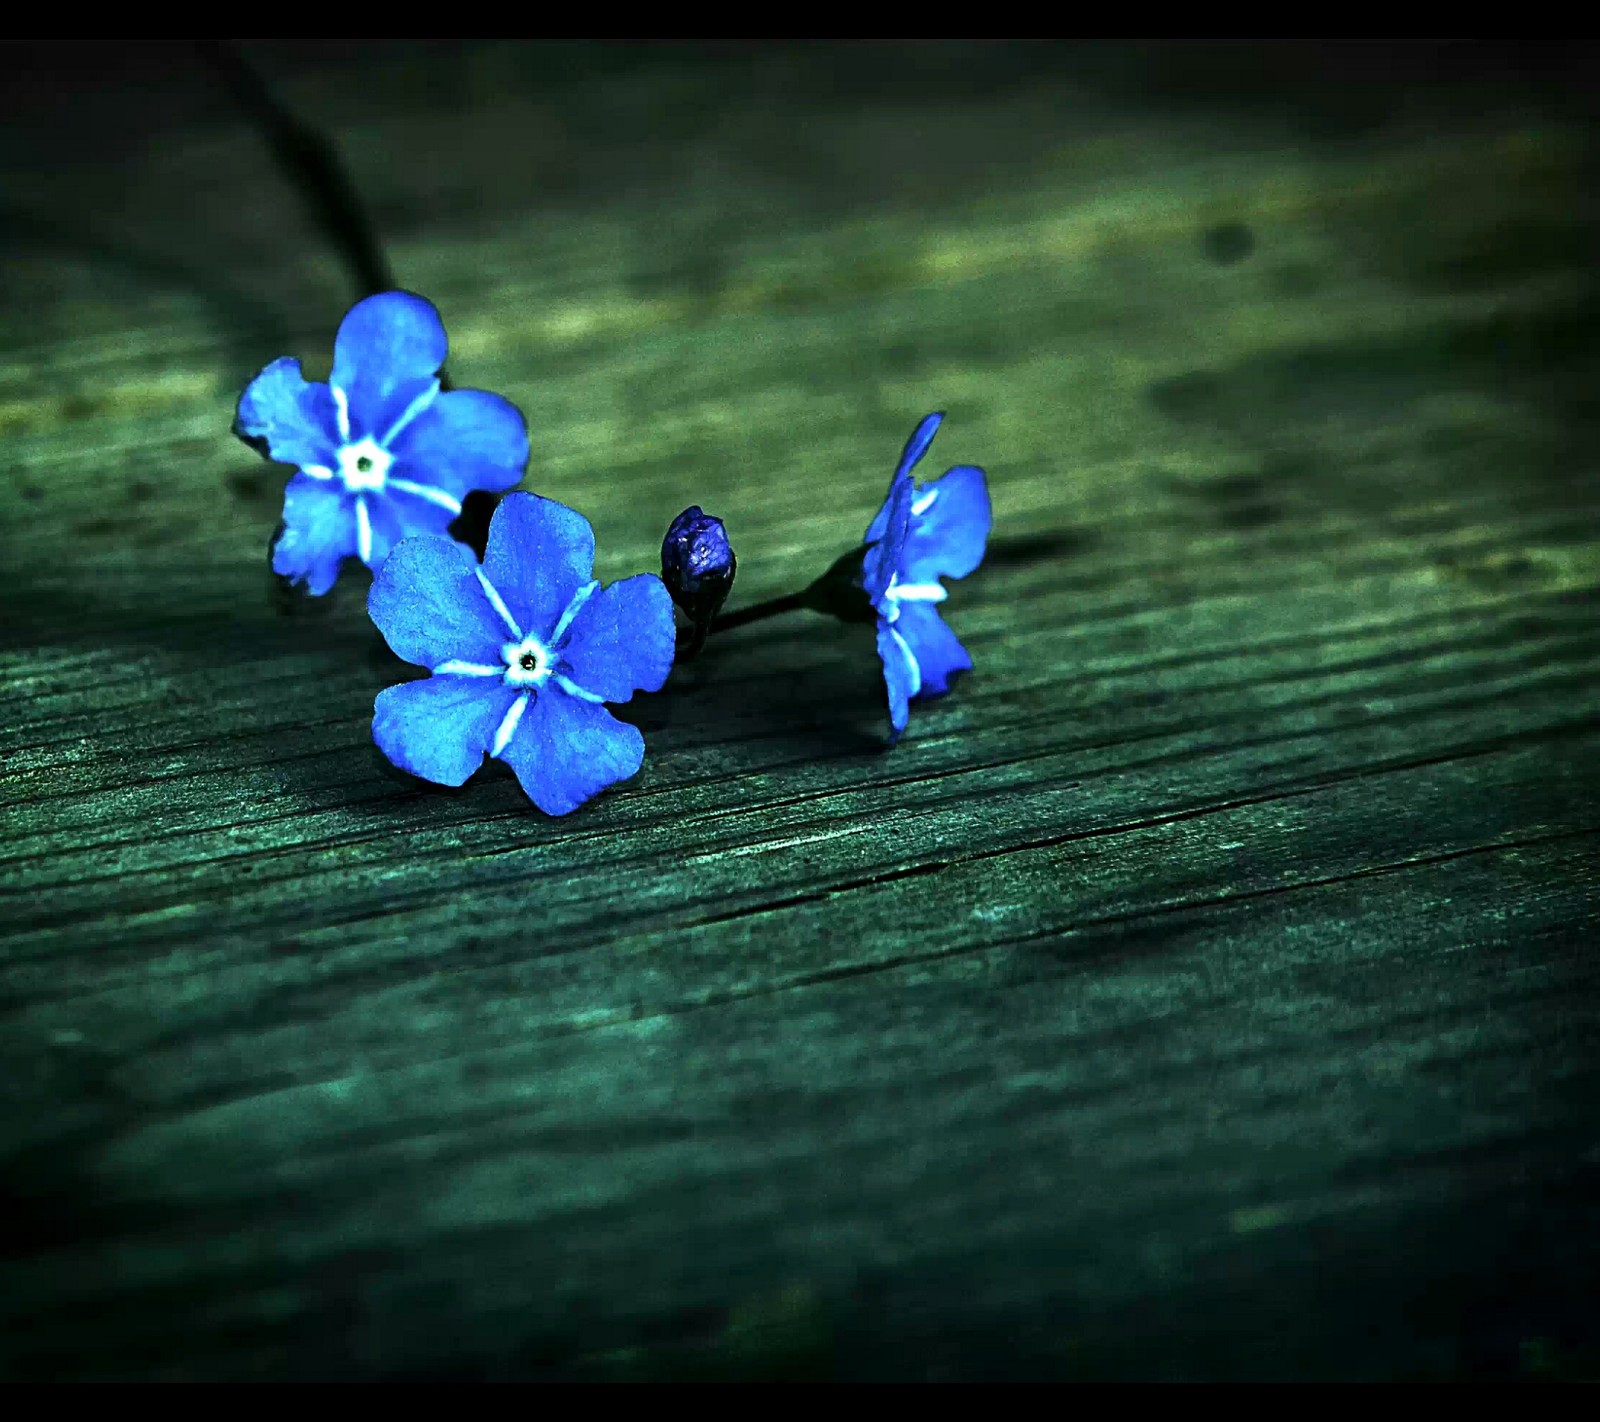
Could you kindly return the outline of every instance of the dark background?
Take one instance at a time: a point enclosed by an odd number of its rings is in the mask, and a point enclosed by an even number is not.
[[[283,103],[336,142],[400,281],[441,307],[457,383],[503,391],[528,413],[531,487],[594,521],[605,578],[652,567],[666,523],[689,502],[725,517],[741,558],[733,606],[797,587],[860,537],[917,418],[949,412],[925,472],[968,461],[989,469],[997,523],[988,561],[945,604],[977,667],[890,751],[871,639],[801,616],[736,632],[626,712],[647,734],[641,775],[562,821],[539,817],[498,765],[454,793],[394,773],[369,744],[371,697],[403,673],[364,619],[362,572],[314,607],[277,598],[263,567],[284,478],[227,435],[238,390],[279,354],[322,376],[352,277],[220,70],[193,47],[55,42],[5,48],[0,145],[0,1367],[9,1378],[1593,1378],[1600,1367],[1595,900],[1600,685],[1594,115],[1584,47],[1435,44],[648,45],[239,41]]]

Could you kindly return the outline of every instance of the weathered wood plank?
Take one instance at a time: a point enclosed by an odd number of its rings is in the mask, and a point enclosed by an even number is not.
[[[442,306],[457,379],[516,397],[535,436],[527,486],[580,507],[595,523],[606,578],[650,566],[667,520],[692,501],[727,518],[741,555],[737,602],[788,591],[861,535],[912,420],[946,407],[937,459],[989,467],[998,523],[989,561],[947,604],[979,667],[886,752],[871,639],[803,617],[739,631],[629,711],[650,747],[641,776],[563,821],[545,820],[492,768],[455,793],[393,773],[369,744],[371,697],[403,673],[364,618],[360,580],[322,607],[284,613],[261,568],[282,482],[225,434],[240,381],[278,353],[323,360],[346,296],[338,267],[224,95],[182,54],[125,62],[8,86],[0,337],[0,1182],[0,1370],[27,1377],[1328,1376],[1593,1375],[1600,1357],[1597,893],[1600,771],[1600,405],[1591,113],[1554,53],[1511,75],[1477,50],[908,48],[716,51],[394,45],[346,53],[260,48],[292,102],[336,134],[406,281]]]

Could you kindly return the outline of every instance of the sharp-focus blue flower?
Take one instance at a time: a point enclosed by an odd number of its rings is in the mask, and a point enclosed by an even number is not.
[[[981,563],[992,518],[985,473],[977,466],[955,466],[928,485],[918,485],[910,473],[928,449],[944,416],[934,412],[923,419],[908,440],[890,485],[887,499],[867,531],[861,581],[877,615],[877,645],[887,686],[894,739],[906,728],[910,699],[946,693],[953,675],[971,668],[971,658],[935,608],[948,594],[939,579],[964,577]]]
[[[493,514],[482,566],[466,546],[448,538],[422,536],[401,541],[378,571],[368,598],[369,614],[393,650],[406,661],[431,668],[432,676],[385,689],[376,699],[372,734],[381,751],[398,767],[436,783],[459,787],[478,768],[485,753],[508,762],[534,804],[550,815],[562,815],[641,768],[644,746],[639,729],[613,718],[603,703],[628,701],[635,690],[656,691],[665,683],[673,661],[675,633],[672,600],[658,576],[641,573],[605,588],[591,578],[595,536],[586,518],[559,503],[521,492],[507,497]]]
[[[257,375],[240,398],[234,429],[239,436],[279,461],[299,467],[286,488],[282,530],[272,550],[273,570],[318,596],[332,588],[342,560],[353,555],[375,570],[399,540],[412,534],[440,534],[461,513],[461,500],[472,490],[502,491],[519,483],[529,454],[526,426],[520,411],[502,397],[478,389],[442,392],[438,375],[447,354],[447,337],[436,309],[420,296],[396,290],[366,298],[352,307],[338,327],[330,382],[307,382],[293,358],[274,360]]]

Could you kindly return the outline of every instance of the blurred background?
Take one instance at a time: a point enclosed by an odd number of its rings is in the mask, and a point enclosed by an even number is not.
[[[335,140],[401,281],[441,306],[463,377],[521,400],[535,425],[534,486],[585,505],[606,547],[644,548],[676,510],[734,480],[816,478],[861,436],[896,445],[929,402],[948,406],[966,458],[984,452],[1012,529],[1110,515],[1139,495],[1151,463],[1313,459],[1334,425],[1363,426],[1369,466],[1376,428],[1422,421],[1451,437],[1483,439],[1487,406],[1511,395],[1526,421],[1494,456],[1538,462],[1589,400],[1593,189],[1584,47],[1477,44],[1080,44],[640,45],[238,41],[237,48],[293,111]],[[5,62],[6,426],[13,464],[46,466],[57,417],[92,439],[137,413],[146,435],[99,478],[152,483],[169,529],[217,487],[209,445],[189,496],[187,463],[153,435],[210,437],[220,407],[264,360],[292,351],[316,371],[351,290],[348,276],[222,72],[191,46],[11,46]],[[204,541],[271,531],[278,476],[242,462],[222,497],[209,500]],[[876,468],[844,509],[823,498],[812,511],[826,547],[852,542],[882,480]],[[38,477],[18,514],[67,519],[100,489]],[[751,550],[785,544],[785,520],[740,507]],[[578,496],[601,469],[638,493],[636,506]],[[1370,474],[1346,470],[1347,499]],[[775,562],[749,558],[752,584]]]

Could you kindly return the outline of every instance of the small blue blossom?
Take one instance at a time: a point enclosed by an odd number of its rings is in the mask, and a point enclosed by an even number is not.
[[[977,466],[955,466],[928,485],[919,485],[910,473],[928,449],[944,416],[934,412],[922,420],[905,446],[885,502],[866,533],[867,550],[862,567],[862,583],[877,617],[877,644],[887,686],[893,735],[896,740],[907,725],[910,699],[946,693],[953,675],[971,669],[971,657],[935,609],[948,596],[940,578],[963,578],[981,563],[992,518],[985,473]]]
[[[466,546],[448,538],[421,536],[401,541],[378,571],[369,594],[368,613],[394,651],[406,661],[430,668],[432,676],[385,689],[376,698],[372,736],[381,750],[397,767],[436,783],[459,787],[478,768],[485,753],[509,763],[533,803],[550,815],[567,814],[606,787],[637,773],[645,750],[639,729],[613,718],[603,703],[628,701],[635,690],[658,691],[672,667],[675,636],[673,604],[663,582],[652,573],[633,576],[603,588],[592,577],[595,538],[587,520],[566,506],[531,494],[516,493],[503,500],[493,515],[482,565]]]
[[[445,330],[433,304],[408,292],[392,291],[366,298],[350,309],[338,328],[330,382],[307,382],[296,359],[282,357],[263,368],[240,397],[234,432],[273,459],[299,467],[286,487],[282,529],[272,549],[272,570],[320,597],[334,585],[342,560],[353,555],[375,570],[399,540],[413,534],[441,534],[460,513],[464,496],[474,490],[502,491],[519,483],[528,457],[527,427],[518,409],[498,395],[478,390],[442,391],[438,375],[448,353]]]

